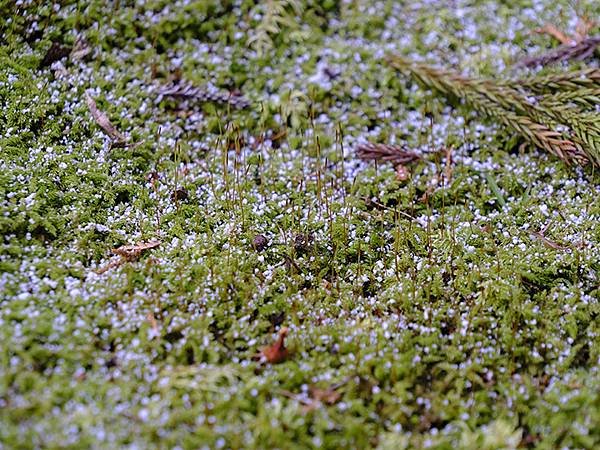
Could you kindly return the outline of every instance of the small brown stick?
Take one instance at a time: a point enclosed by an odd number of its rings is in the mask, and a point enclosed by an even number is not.
[[[86,91],[85,96],[87,105],[95,121],[114,142],[115,144],[119,145],[123,145],[126,141],[125,136],[119,132],[116,128],[110,121],[107,115],[97,107],[95,100]]]
[[[545,24],[544,26],[536,29],[534,31],[539,34],[546,34],[553,37],[559,41],[563,44],[567,44],[570,45],[576,42],[575,39],[569,36],[555,26],[551,24]]]

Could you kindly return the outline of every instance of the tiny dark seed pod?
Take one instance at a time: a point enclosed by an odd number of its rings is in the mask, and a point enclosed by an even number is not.
[[[252,242],[252,246],[255,251],[260,252],[264,250],[267,247],[268,243],[268,239],[264,236],[260,234],[259,234],[254,237]]]
[[[309,250],[314,238],[312,234],[299,233],[295,236],[293,245],[296,252],[301,255],[307,253]]]
[[[189,195],[186,189],[182,188],[178,188],[172,193],[171,198],[174,201],[184,201],[188,199]]]

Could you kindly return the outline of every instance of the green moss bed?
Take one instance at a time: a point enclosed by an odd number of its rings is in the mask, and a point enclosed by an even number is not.
[[[0,444],[0,448],[212,448],[481,448],[598,448],[600,444],[600,179],[592,167],[570,167],[478,115],[452,107],[386,65],[387,51],[477,77],[520,76],[566,68],[517,69],[516,60],[554,48],[553,38],[532,31],[548,22],[573,32],[578,16],[600,17],[600,2],[557,0],[480,1],[234,0],[60,1],[0,0]],[[358,160],[355,146],[368,142],[408,147],[422,157],[399,176],[391,165]],[[112,249],[150,242],[160,245],[119,258]],[[196,94],[183,98],[164,94],[167,86],[194,85]],[[570,67],[598,67],[598,57],[570,63]],[[122,139],[102,129],[102,113]],[[285,351],[272,346],[286,328]],[[87,97],[97,105],[94,119]]]

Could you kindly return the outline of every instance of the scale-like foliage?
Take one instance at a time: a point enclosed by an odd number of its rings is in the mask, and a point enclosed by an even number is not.
[[[471,79],[449,71],[437,69],[424,64],[414,62],[396,55],[388,56],[388,61],[391,66],[411,76],[427,87],[434,89],[446,96],[460,99],[467,105],[517,132],[528,142],[557,156],[567,163],[600,165],[600,114],[595,110],[600,92],[600,70],[595,69],[558,75],[517,80],[502,81]]]

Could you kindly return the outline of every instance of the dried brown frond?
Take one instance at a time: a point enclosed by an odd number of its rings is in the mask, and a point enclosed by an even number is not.
[[[210,91],[205,88],[197,87],[188,82],[181,81],[162,86],[158,91],[158,95],[166,97],[170,97],[178,99],[188,99],[197,101],[203,103],[208,103],[227,104],[238,109],[244,109],[250,107],[250,103],[240,92],[218,91],[219,90]]]
[[[367,161],[381,161],[390,162],[395,165],[404,165],[421,159],[419,155],[412,151],[404,147],[394,146],[385,144],[365,143],[357,146],[356,149],[357,156],[361,159]]]
[[[571,60],[583,60],[592,56],[597,47],[600,45],[600,36],[595,36],[584,39],[579,42],[575,43],[564,44],[549,52],[538,56],[530,57],[523,59],[516,66],[529,67],[543,66]]]

